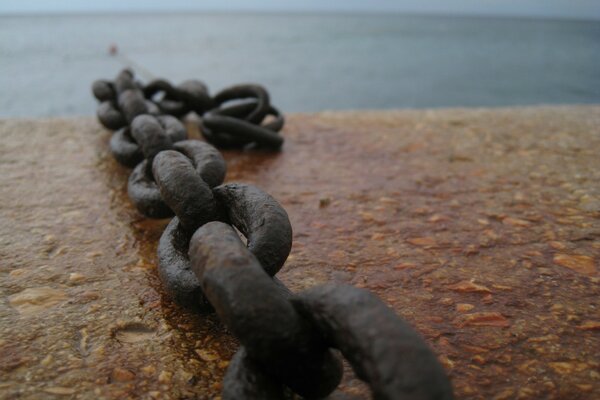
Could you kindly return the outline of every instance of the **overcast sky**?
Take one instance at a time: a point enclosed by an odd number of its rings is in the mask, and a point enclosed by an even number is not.
[[[104,0],[100,1],[80,0],[0,0],[0,13],[47,13],[113,11],[187,11],[191,10],[246,11],[252,10],[259,11],[367,11],[376,12],[387,11],[429,13],[448,13],[494,15],[508,15],[600,19],[600,0],[166,0]]]

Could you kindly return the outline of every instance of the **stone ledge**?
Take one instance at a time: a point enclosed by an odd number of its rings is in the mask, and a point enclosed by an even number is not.
[[[600,316],[599,312],[600,208],[600,106],[528,107],[527,108],[331,112],[290,115],[284,133],[287,141],[281,154],[226,152],[228,179],[256,184],[277,198],[289,213],[294,231],[294,248],[279,277],[295,291],[327,281],[339,281],[371,289],[419,330],[431,344],[452,377],[458,398],[600,398]],[[4,378],[0,388],[3,398],[169,398],[218,396],[223,373],[238,344],[214,317],[191,315],[170,302],[157,280],[155,246],[166,221],[149,221],[137,214],[126,198],[127,170],[119,166],[107,152],[108,134],[91,118],[33,120],[17,119],[0,120],[0,190],[2,194],[0,236],[0,366]],[[369,398],[365,387],[348,371],[337,397]]]

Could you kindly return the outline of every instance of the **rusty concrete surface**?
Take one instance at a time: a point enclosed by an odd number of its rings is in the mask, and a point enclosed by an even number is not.
[[[431,344],[451,377],[458,399],[600,399],[600,105],[503,109],[331,112],[290,115],[284,133],[287,141],[281,154],[227,151],[228,181],[252,182],[273,195],[288,210],[294,230],[294,249],[279,277],[295,291],[328,281],[344,282],[372,290],[419,331]],[[193,315],[175,306],[161,288],[156,272],[155,245],[167,221],[150,221],[137,214],[126,197],[127,170],[113,161],[106,147],[110,134],[91,118],[0,121],[0,399],[95,398],[214,398],[219,396],[221,378],[238,344],[213,315]],[[368,398],[368,391],[348,370],[335,398]]]

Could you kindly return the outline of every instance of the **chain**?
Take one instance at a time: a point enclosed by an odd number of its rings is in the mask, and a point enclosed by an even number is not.
[[[98,120],[107,128],[115,131],[110,140],[110,150],[118,162],[133,169],[128,182],[129,197],[140,213],[150,218],[173,217],[160,238],[158,249],[158,271],[165,289],[178,304],[197,312],[215,312],[242,344],[225,373],[222,395],[224,399],[285,399],[295,394],[308,398],[321,398],[330,394],[342,379],[341,355],[348,361],[358,377],[369,384],[374,399],[453,399],[451,384],[435,356],[421,336],[372,293],[347,285],[325,284],[294,295],[275,277],[292,249],[292,229],[287,213],[275,199],[257,187],[245,184],[223,184],[227,165],[216,147],[280,149],[284,141],[279,132],[284,126],[284,116],[271,104],[268,92],[260,85],[238,85],[225,89],[211,97],[205,84],[194,79],[174,86],[164,79],[156,79],[145,85],[135,80],[132,70],[122,70],[113,81],[99,80],[93,83],[93,94],[100,102],[97,112]],[[187,139],[186,129],[179,119],[191,111],[202,117],[201,132],[207,142]],[[269,115],[271,122],[264,122]]]

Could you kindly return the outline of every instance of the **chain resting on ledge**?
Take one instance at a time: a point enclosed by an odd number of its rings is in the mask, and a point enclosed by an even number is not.
[[[113,81],[99,80],[93,83],[92,90],[99,103],[97,114],[100,123],[113,132],[109,149],[119,163],[133,169],[128,182],[128,195],[139,212],[149,218],[173,218],[161,236],[158,247],[159,273],[164,288],[178,304],[193,312],[214,312],[242,344],[230,363],[223,382],[223,399],[285,399],[296,394],[306,398],[324,398],[335,390],[342,378],[342,356],[347,360],[358,377],[369,384],[374,399],[412,399],[448,400],[453,398],[451,384],[435,356],[421,336],[372,293],[346,285],[325,284],[297,294],[291,293],[275,276],[285,263],[292,246],[292,229],[287,213],[273,197],[252,184],[224,183],[226,163],[216,147],[279,150],[285,141],[280,133],[286,121],[280,111],[272,106],[267,89],[255,84],[235,85],[211,96],[206,85],[199,80],[189,80],[175,86],[161,78],[144,84],[136,80],[132,71],[123,69]],[[192,111],[202,118],[201,131],[206,142],[188,139],[186,129],[179,119]]]

